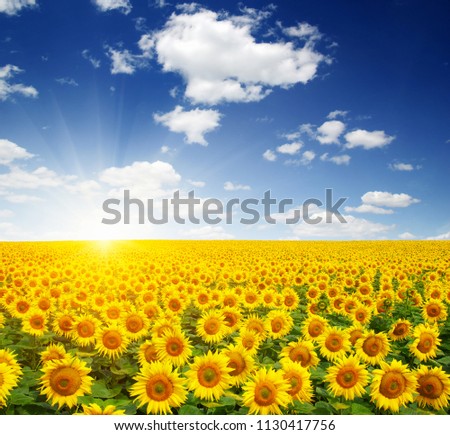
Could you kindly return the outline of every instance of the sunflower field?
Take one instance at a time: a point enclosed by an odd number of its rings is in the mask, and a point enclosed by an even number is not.
[[[114,241],[104,242],[0,243],[0,414],[239,414],[332,415],[339,414],[448,414],[450,393],[450,241],[297,242],[219,241]]]

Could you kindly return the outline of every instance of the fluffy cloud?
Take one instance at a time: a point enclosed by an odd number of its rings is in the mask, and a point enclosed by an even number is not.
[[[394,136],[388,136],[385,132],[381,130],[373,131],[369,131],[362,129],[357,129],[346,134],[345,137],[346,143],[345,147],[349,149],[359,147],[361,147],[367,150],[377,148],[381,148],[391,143],[395,138]]]
[[[333,163],[337,165],[348,165],[350,162],[351,158],[350,156],[346,154],[338,155],[330,157],[328,153],[325,153],[320,156],[320,160],[323,161],[328,161]]]
[[[38,96],[38,91],[34,87],[25,85],[20,83],[11,83],[10,80],[12,78],[17,74],[23,72],[20,68],[14,65],[7,65],[0,68],[0,101],[4,101],[11,97],[15,94],[18,94],[26,97],[30,97],[34,98]]]
[[[148,64],[148,58],[143,55],[136,55],[127,50],[118,50],[111,48],[108,49],[108,54],[112,62],[111,67],[111,74],[125,74],[132,75],[137,69],[141,68],[145,68]]]
[[[302,148],[303,144],[300,142],[294,142],[292,143],[284,144],[276,148],[279,153],[293,155],[297,154],[300,149]]]
[[[63,78],[59,78],[55,79],[58,84],[62,85],[66,85],[70,86],[77,87],[79,86],[78,82],[76,82],[73,78],[65,77]]]
[[[322,221],[314,225],[303,222],[295,226],[292,230],[295,237],[301,239],[321,238],[326,239],[371,239],[384,237],[384,234],[396,227],[393,225],[386,225],[368,220],[355,217],[351,215],[342,215],[347,223],[342,223],[333,220],[333,223],[326,223],[326,211],[321,211],[310,216],[312,218],[322,217]]]
[[[17,167],[12,167],[8,173],[0,174],[0,188],[11,189],[36,189],[50,187],[58,187],[73,179],[71,176],[60,176],[53,171],[45,167],[40,167],[33,171],[29,172]]]
[[[338,117],[340,117],[344,118],[347,116],[348,112],[349,111],[338,110],[334,110],[336,111],[332,111],[327,115],[327,119],[328,119],[332,120]]]
[[[82,54],[83,58],[89,61],[93,67],[97,69],[98,68],[101,66],[101,61],[90,54],[89,50],[87,49],[86,49],[82,51]]]
[[[393,170],[398,171],[412,171],[421,167],[419,166],[414,167],[412,164],[406,163],[394,163],[388,166]]]
[[[143,161],[137,161],[130,165],[122,167],[110,167],[101,172],[99,176],[99,180],[115,188],[109,193],[112,195],[120,195],[123,190],[130,190],[130,195],[148,198],[160,198],[173,191],[180,181],[181,177],[169,163],[158,161],[153,162]]]
[[[248,185],[239,184],[235,184],[229,181],[228,181],[224,183],[224,190],[229,191],[247,190],[251,190],[251,187]]]
[[[4,139],[0,139],[0,165],[7,165],[11,163],[15,160],[26,159],[32,158],[33,154],[30,153],[25,149],[8,140]]]
[[[112,10],[118,10],[125,14],[127,14],[131,12],[132,7],[129,0],[93,0],[95,5],[97,6],[100,11],[104,12]]]
[[[186,82],[185,96],[197,103],[216,104],[223,102],[242,102],[259,101],[268,95],[274,86],[286,88],[299,83],[306,83],[314,78],[318,67],[326,58],[314,49],[310,42],[299,48],[292,42],[257,42],[252,34],[255,26],[259,25],[259,20],[254,20],[255,11],[249,14],[249,10],[240,16],[232,16],[221,14],[205,9],[192,8],[179,14],[173,13],[162,29],[151,36],[158,61],[163,67],[164,71],[176,72],[182,75]]]
[[[8,209],[2,209],[4,210],[0,210],[0,218],[4,219],[6,218],[10,218],[14,216],[14,212]]]
[[[406,193],[395,194],[388,192],[376,191],[372,191],[366,193],[361,197],[363,204],[368,204],[377,206],[381,207],[385,207],[404,208],[409,206],[420,202],[420,200],[412,197]]]
[[[418,237],[409,232],[405,232],[398,235],[398,238],[402,240],[412,240],[417,238]]]
[[[345,207],[345,211],[348,212],[365,213],[378,214],[382,215],[393,214],[394,212],[393,210],[380,207],[368,204],[363,204],[357,207],[351,207],[349,206]]]
[[[449,232],[440,234],[436,236],[428,237],[427,240],[450,240],[450,230]]]
[[[187,143],[197,143],[204,146],[208,144],[204,137],[205,134],[214,130],[220,125],[221,114],[219,111],[210,109],[206,110],[197,108],[189,111],[184,111],[182,106],[176,106],[173,111],[163,114],[154,114],[154,120],[158,123],[160,123],[167,127],[172,132],[185,134],[185,139]]]
[[[187,180],[189,184],[193,185],[192,186],[200,188],[205,187],[206,183],[203,181]]]
[[[272,150],[268,149],[263,153],[263,158],[268,161],[273,162],[277,160],[277,156],[276,155]]]
[[[327,121],[322,124],[317,130],[318,135],[317,140],[322,144],[339,144],[339,137],[345,129],[345,125],[343,122],[335,120]]]
[[[28,7],[32,7],[36,6],[36,0],[0,0],[0,13],[5,13],[8,15],[14,15],[18,13],[21,9]]]
[[[302,22],[295,26],[284,28],[283,31],[286,35],[293,37],[298,37],[296,38],[305,39],[311,41],[311,40],[320,39],[322,36],[317,27],[310,24],[306,22]]]

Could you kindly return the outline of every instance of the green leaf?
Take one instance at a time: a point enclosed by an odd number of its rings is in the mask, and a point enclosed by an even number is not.
[[[314,409],[315,409],[313,405],[308,403],[301,403],[298,401],[296,401],[294,405],[294,409],[301,415],[309,415],[313,414]]]
[[[435,360],[440,364],[445,366],[449,366],[450,364],[450,356],[448,356]]]
[[[329,403],[321,401],[317,401],[314,407],[314,411],[313,413],[317,415],[331,415],[335,412],[334,411],[332,407]]]
[[[351,414],[354,415],[371,415],[373,414],[370,408],[367,407],[363,405],[356,403],[352,403],[351,408]]]
[[[202,415],[204,414],[200,409],[195,406],[189,405],[184,405],[179,409],[178,414],[181,415]]]
[[[121,387],[119,386],[114,387],[109,389],[105,384],[104,381],[100,380],[101,381],[96,381],[92,386],[92,394],[91,392],[92,397],[101,398],[112,398],[118,395],[121,391]]]
[[[331,406],[336,410],[344,410],[349,408],[351,406],[349,405],[344,403],[338,402],[331,403],[330,401]]]

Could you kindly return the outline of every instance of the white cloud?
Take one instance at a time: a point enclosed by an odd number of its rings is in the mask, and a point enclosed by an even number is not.
[[[404,240],[410,240],[415,239],[418,237],[413,234],[409,232],[405,232],[398,235],[398,238]]]
[[[292,143],[284,144],[276,148],[279,153],[292,155],[297,154],[300,149],[302,148],[303,144],[300,142],[294,142]]]
[[[180,233],[181,236],[186,237],[190,239],[216,239],[220,240],[225,239],[232,239],[235,237],[231,234],[226,232],[223,227],[217,226],[213,226],[209,225],[205,226],[191,229],[181,232]]]
[[[164,146],[161,146],[160,150],[162,154],[166,154],[170,152],[170,147],[166,145],[162,145]]]
[[[66,85],[76,87],[80,86],[79,85],[73,78],[66,77],[64,78],[59,78],[55,79],[57,83],[58,83],[61,85]]]
[[[0,101],[4,101],[11,97],[15,94],[18,94],[26,97],[30,97],[34,98],[38,96],[38,91],[34,87],[25,85],[20,83],[11,83],[10,80],[12,78],[17,74],[23,72],[20,68],[14,65],[8,65],[0,68]]]
[[[196,7],[188,11],[172,15],[161,30],[153,34],[153,38],[158,61],[166,72],[177,72],[182,75],[186,82],[185,96],[196,103],[217,104],[221,102],[242,102],[259,101],[268,95],[273,87],[287,88],[298,83],[306,83],[314,78],[318,67],[325,57],[314,49],[311,43],[297,49],[293,42],[257,42],[251,33],[261,20],[254,20],[254,11],[250,15],[248,11],[239,17],[226,15]]]
[[[382,207],[395,207],[403,208],[420,202],[420,200],[412,197],[406,193],[394,194],[389,192],[375,191],[371,191],[364,194],[361,198],[364,204],[369,204]]]
[[[306,22],[302,22],[295,26],[284,28],[283,31],[286,35],[303,39],[310,40],[320,39],[322,36],[317,27],[310,24]]]
[[[338,117],[340,117],[344,118],[347,116],[348,112],[349,111],[337,110],[333,110],[335,111],[331,111],[327,116],[327,120],[328,119],[332,120]]]
[[[268,149],[263,153],[263,158],[268,161],[272,162],[277,160],[277,156],[276,155],[272,150]]]
[[[200,188],[205,187],[206,183],[203,181],[197,181],[191,180],[187,180],[189,184],[193,185],[192,186]]]
[[[84,59],[88,60],[95,69],[99,68],[101,65],[101,61],[90,54],[89,50],[87,49],[86,49],[82,51],[82,55]]]
[[[120,167],[110,167],[101,172],[99,176],[99,180],[115,188],[110,194],[113,195],[120,195],[123,190],[130,190],[130,195],[146,198],[160,198],[173,191],[180,181],[181,177],[175,170],[171,164],[160,161],[151,162],[145,161],[137,161],[128,166]]]
[[[112,10],[116,10],[116,9],[125,14],[126,14],[130,13],[132,8],[131,4],[129,0],[93,0],[95,5],[97,6],[100,11],[104,12]]]
[[[326,222],[327,211],[322,211],[310,216],[312,218],[320,217],[323,220],[317,224],[308,224],[304,222],[294,226],[292,230],[295,237],[302,239],[320,238],[325,239],[375,239],[383,237],[385,233],[394,229],[396,225],[386,225],[368,220],[355,217],[351,215],[342,215],[347,223],[341,223],[335,220],[330,223]]]
[[[25,149],[6,139],[0,139],[0,165],[7,165],[11,163],[15,160],[32,158],[34,155],[30,153]]]
[[[9,202],[18,204],[22,204],[40,202],[42,201],[42,198],[36,196],[24,194],[8,194],[3,198]]]
[[[10,218],[14,216],[14,212],[8,209],[2,209],[4,210],[0,210],[0,218],[4,219],[6,218]]]
[[[224,183],[224,190],[229,191],[247,190],[251,190],[251,187],[248,185],[239,184],[235,184],[229,181],[228,181]]]
[[[350,156],[346,154],[329,157],[329,153],[325,153],[320,156],[320,160],[323,161],[328,161],[333,163],[337,165],[348,165],[350,162],[351,158]]]
[[[307,150],[302,153],[302,157],[299,159],[289,159],[284,162],[286,165],[299,166],[307,166],[315,159],[316,155],[313,151]]]
[[[214,130],[219,126],[222,115],[219,111],[210,109],[205,110],[197,108],[189,111],[184,111],[182,106],[176,106],[173,111],[163,114],[154,114],[154,120],[158,123],[160,123],[167,127],[171,131],[177,133],[184,133],[186,142],[189,143],[197,143],[204,146],[208,144],[204,137],[205,134]]]
[[[92,197],[98,195],[101,191],[101,186],[97,181],[93,180],[86,180],[84,181],[78,182],[74,184],[69,184],[65,186],[70,193],[78,195],[84,198],[88,197]]]
[[[393,210],[380,207],[369,204],[363,204],[357,207],[351,207],[349,206],[345,207],[345,211],[348,212],[367,213],[383,215],[393,214],[394,212]]]
[[[436,236],[428,237],[427,240],[450,240],[450,230],[449,232],[440,234]]]
[[[36,6],[36,0],[0,0],[0,13],[5,13],[8,15],[14,15],[18,13],[21,9],[28,7],[32,7]]]
[[[343,122],[336,120],[327,121],[322,124],[317,130],[318,134],[316,139],[322,144],[339,144],[339,136],[343,133],[345,129],[345,125]]]
[[[345,147],[349,149],[357,147],[361,147],[367,150],[377,148],[381,148],[391,143],[396,137],[387,135],[384,131],[380,130],[374,131],[369,131],[362,129],[357,129],[346,134],[345,138],[347,142]]]
[[[130,75],[134,74],[135,70],[140,67],[143,67],[142,62],[142,57],[134,55],[130,51],[126,50],[116,50],[109,47],[108,53],[110,58],[112,62],[111,69],[111,74],[126,74]]]
[[[10,172],[4,174],[0,174],[0,188],[11,189],[36,189],[48,187],[55,187],[60,186],[73,179],[73,176],[60,176],[53,171],[45,167],[40,167],[30,173],[18,167],[11,167]]]
[[[412,171],[416,168],[411,164],[403,163],[395,163],[388,166],[393,170],[398,171]]]

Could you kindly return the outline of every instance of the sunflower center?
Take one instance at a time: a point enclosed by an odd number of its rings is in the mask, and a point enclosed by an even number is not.
[[[272,332],[277,333],[281,331],[283,327],[283,323],[282,319],[278,318],[276,318],[272,320],[271,323]]]
[[[53,371],[50,377],[50,385],[53,391],[58,394],[62,396],[70,396],[76,393],[80,387],[82,382],[81,376],[78,371],[71,367],[61,367]]]
[[[126,327],[129,332],[136,333],[142,330],[144,326],[144,325],[143,321],[139,315],[134,314],[130,316],[129,316],[126,321]]]
[[[212,388],[216,386],[220,382],[221,378],[221,374],[219,368],[214,365],[208,365],[201,367],[198,371],[197,375],[199,383],[204,387],[208,388]]]
[[[425,354],[429,352],[432,348],[434,344],[434,338],[432,334],[425,332],[421,334],[419,342],[417,346],[417,348],[420,352]]]
[[[373,356],[372,357],[377,355],[382,351],[383,347],[383,341],[378,337],[370,337],[365,340],[363,345],[362,348],[365,353],[369,356]]]
[[[257,332],[259,334],[265,333],[264,332],[264,326],[260,323],[256,321],[250,321],[248,325],[247,324],[247,329],[250,330]]]
[[[237,316],[234,313],[228,312],[224,314],[224,322],[227,326],[231,328],[231,327],[235,326],[238,320]]]
[[[403,323],[398,323],[400,324],[397,324],[393,331],[393,335],[398,336],[402,336],[406,334],[408,330],[407,325]]]
[[[343,342],[342,337],[336,334],[330,334],[327,338],[325,342],[325,345],[328,350],[332,352],[336,352],[342,349],[343,345]]]
[[[150,363],[158,360],[157,352],[155,347],[154,345],[150,345],[145,349],[144,354],[146,361]]]
[[[348,367],[343,367],[338,373],[336,377],[336,382],[343,388],[352,388],[358,381],[358,375],[356,371],[352,368]]]
[[[210,318],[212,319],[207,319],[204,324],[204,329],[207,334],[211,335],[215,335],[220,329],[220,322],[215,318]]]
[[[61,317],[58,322],[60,329],[64,331],[70,331],[72,328],[72,318],[69,316],[65,315]]]
[[[182,341],[179,339],[174,337],[168,339],[166,345],[166,350],[169,355],[175,357],[180,355],[183,351],[184,347]]]
[[[427,313],[429,317],[438,317],[440,314],[441,310],[438,304],[429,304],[426,309]]]
[[[38,306],[41,310],[45,311],[49,309],[50,307],[50,301],[47,299],[41,299],[38,304]]]
[[[27,302],[23,301],[22,301],[17,304],[17,310],[19,313],[23,313],[27,312],[30,307],[30,306]]]
[[[254,294],[250,293],[245,296],[245,299],[247,303],[252,304],[256,301],[256,296]]]
[[[42,317],[40,316],[33,316],[30,320],[30,326],[34,329],[35,329],[39,330],[44,328],[44,321]]]
[[[275,402],[277,391],[274,385],[270,382],[266,381],[257,385],[255,389],[254,399],[256,403],[260,406],[269,406]]]
[[[122,338],[119,332],[115,331],[107,331],[103,336],[102,341],[104,346],[109,349],[112,350],[116,349],[120,347],[122,343]]]
[[[172,299],[170,302],[169,306],[171,310],[175,312],[181,309],[181,303],[176,299]]]
[[[288,381],[290,383],[291,387],[288,391],[288,393],[292,396],[294,396],[301,391],[302,387],[302,381],[301,376],[295,373],[290,373],[285,376],[285,377]]]
[[[152,377],[147,381],[146,388],[146,392],[148,397],[153,400],[158,401],[163,401],[168,399],[172,394],[174,389],[172,383],[168,377],[161,374],[157,374]]]
[[[384,374],[381,380],[379,390],[380,394],[381,394],[389,399],[394,399],[402,395],[406,389],[406,380],[404,376],[400,373],[396,372],[389,372]]]
[[[227,366],[233,369],[230,373],[231,376],[237,376],[239,375],[245,370],[246,366],[244,358],[237,352],[230,352],[228,355],[230,361]]]
[[[109,319],[115,320],[119,318],[120,316],[120,310],[114,307],[107,309],[107,315]]]
[[[421,396],[431,399],[438,399],[442,394],[444,390],[444,386],[442,382],[439,378],[434,375],[424,375],[418,380],[419,384],[418,392],[419,392]]]
[[[309,324],[308,328],[308,332],[310,336],[314,338],[319,336],[320,335],[321,335],[324,330],[324,326],[321,322],[314,320]]]
[[[242,339],[242,345],[248,350],[252,350],[255,345],[255,341],[253,338],[249,337]]]
[[[294,348],[289,352],[289,358],[294,362],[300,362],[302,366],[303,367],[307,367],[309,364],[311,360],[311,355],[308,349],[299,346]]]
[[[77,329],[78,335],[83,338],[91,337],[95,332],[95,327],[93,323],[89,321],[85,320],[78,324]]]

